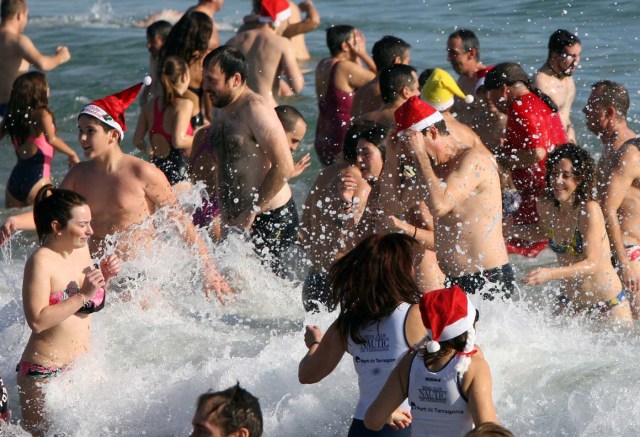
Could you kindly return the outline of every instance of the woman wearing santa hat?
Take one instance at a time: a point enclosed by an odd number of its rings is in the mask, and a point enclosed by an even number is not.
[[[478,312],[464,291],[458,285],[423,294],[419,306],[423,323],[427,330],[426,348],[421,347],[405,356],[391,373],[386,383],[365,414],[364,422],[367,428],[374,430],[395,419],[397,406],[408,396],[412,418],[412,436],[460,437],[477,425],[487,422],[498,422],[492,397],[492,380],[489,366],[475,346],[475,323],[478,318]]]
[[[363,435],[386,436],[409,436],[411,417],[405,398],[399,400],[393,424],[378,427],[379,432],[373,433],[367,431],[363,424],[364,414],[392,371],[397,359],[407,352],[411,344],[418,342],[425,334],[417,304],[420,296],[413,266],[418,248],[416,240],[403,234],[394,233],[383,236],[373,235],[365,239],[354,249],[335,263],[330,270],[328,279],[332,293],[332,304],[340,306],[340,314],[324,335],[318,326],[312,325],[306,327],[305,343],[310,350],[300,363],[298,375],[301,383],[308,384],[317,383],[330,374],[339,363],[345,352],[351,353],[358,377],[359,398],[349,433],[350,437]]]

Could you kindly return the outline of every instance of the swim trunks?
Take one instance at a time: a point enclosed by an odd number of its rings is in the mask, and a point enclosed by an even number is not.
[[[37,148],[35,154],[27,158],[21,159],[19,158],[10,175],[7,185],[7,189],[12,196],[19,201],[25,203],[31,190],[37,182],[44,178],[50,179],[51,175],[51,162],[54,155],[54,148],[47,140],[44,133],[37,137],[28,137],[24,143],[33,143]],[[14,143],[14,148],[18,148]]]
[[[56,376],[65,370],[63,368],[56,366],[52,366],[48,367],[33,363],[27,361],[21,360],[16,367],[16,372],[21,376],[31,377],[37,379],[47,379]]]
[[[9,421],[8,396],[8,394],[3,382],[2,378],[0,376],[0,420],[7,422]]]
[[[320,308],[318,302],[322,304],[327,310],[332,311],[335,309],[330,305],[331,292],[327,278],[327,274],[317,271],[309,272],[304,281],[302,296],[305,311],[313,313],[319,312]]]
[[[287,276],[281,262],[287,248],[293,244],[297,239],[299,220],[294,200],[291,198],[286,204],[281,207],[257,215],[251,229],[251,237],[257,254],[266,261],[268,260],[273,271],[280,276]]]
[[[202,206],[197,208],[192,217],[192,220],[195,226],[202,228],[208,226],[212,222],[214,218],[219,216],[220,214],[218,203],[217,195],[213,194],[207,198],[202,198]]]
[[[445,286],[450,287],[454,285],[459,285],[467,294],[476,294],[476,292],[482,292],[482,298],[485,300],[494,300],[496,295],[501,295],[506,299],[510,298],[515,289],[515,281],[513,269],[509,263],[505,265],[475,273],[458,277],[448,277],[445,282]],[[491,285],[487,288],[484,287],[487,283]]]

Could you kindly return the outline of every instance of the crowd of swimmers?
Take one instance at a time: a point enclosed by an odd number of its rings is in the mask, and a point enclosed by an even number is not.
[[[363,32],[346,24],[326,28],[328,56],[317,63],[315,81],[318,109],[314,146],[322,170],[312,185],[299,218],[288,181],[310,167],[309,153],[295,162],[292,156],[307,133],[307,120],[295,106],[277,103],[302,90],[306,83],[300,62],[310,59],[303,35],[318,28],[321,15],[310,0],[297,5],[286,0],[256,0],[236,35],[221,45],[214,18],[224,1],[202,0],[184,13],[163,11],[137,24],[146,27],[151,78],[115,94],[92,101],[78,111],[78,139],[85,161],[56,134],[55,118],[49,106],[49,85],[44,73],[70,60],[70,49],[60,46],[52,56],[43,55],[24,33],[29,13],[25,0],[2,0],[0,32],[0,135],[9,137],[18,158],[7,184],[6,207],[33,206],[33,211],[11,216],[2,225],[2,242],[18,230],[36,230],[40,245],[25,264],[22,298],[26,320],[32,332],[17,369],[23,428],[36,435],[47,432],[42,386],[89,350],[91,314],[103,309],[110,289],[116,289],[121,260],[131,259],[154,238],[152,229],[132,228],[161,208],[169,210],[183,239],[201,263],[206,297],[213,293],[223,305],[233,301],[236,290],[216,269],[206,238],[223,239],[232,231],[244,234],[268,269],[283,277],[293,277],[288,257],[294,244],[305,250],[309,264],[301,295],[306,311],[336,311],[337,319],[327,330],[308,325],[303,339],[309,351],[299,364],[300,383],[317,383],[334,370],[346,351],[352,356],[359,383],[359,397],[348,435],[513,435],[498,425],[489,367],[475,341],[478,299],[510,299],[519,292],[508,254],[534,257],[547,247],[557,255],[557,266],[535,268],[524,275],[524,284],[535,285],[556,281],[557,312],[613,323],[631,323],[640,316],[640,141],[627,124],[630,96],[623,85],[605,79],[594,84],[584,112],[587,129],[603,141],[603,153],[598,163],[576,141],[571,110],[576,91],[573,76],[580,61],[581,43],[577,35],[561,28],[550,35],[547,60],[531,78],[517,62],[482,64],[479,40],[471,30],[459,29],[447,37],[446,57],[459,79],[437,66],[420,72],[411,66],[411,45],[390,34],[375,42],[369,55]],[[192,435],[259,436],[263,432],[259,401],[238,386],[199,397]],[[142,107],[132,142],[148,159],[137,158],[120,149],[127,129],[124,110],[138,99]],[[205,185],[201,206],[191,215],[179,206],[179,194],[197,181]],[[51,182],[51,162],[56,150],[68,156],[69,170],[57,189]],[[117,253],[104,256],[104,239],[118,232]],[[3,387],[0,414],[6,420],[7,395]]]

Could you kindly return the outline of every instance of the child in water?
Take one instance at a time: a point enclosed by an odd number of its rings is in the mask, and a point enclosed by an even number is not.
[[[150,161],[165,174],[171,185],[187,180],[187,165],[184,153],[189,154],[193,143],[193,130],[190,119],[193,108],[193,102],[183,96],[189,87],[190,75],[187,63],[183,60],[175,56],[169,56],[163,63],[160,70],[160,78],[162,89],[162,94],[148,102],[144,107],[137,124],[133,140],[136,147],[144,152],[150,153],[151,157]],[[145,143],[144,138],[148,131],[150,147]]]
[[[6,208],[21,207],[33,204],[37,192],[44,186],[51,183],[51,163],[55,149],[68,156],[70,166],[80,162],[77,153],[61,139],[56,136],[56,128],[53,114],[48,106],[49,88],[45,75],[39,72],[30,72],[19,76],[13,84],[6,117],[3,124],[0,128],[0,137],[8,134],[12,141],[18,160],[10,175],[6,190]]]

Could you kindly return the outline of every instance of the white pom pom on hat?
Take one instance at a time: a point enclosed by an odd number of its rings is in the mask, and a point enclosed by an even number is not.
[[[474,96],[470,94],[467,94],[464,99],[466,103],[473,103],[474,99]]]
[[[439,351],[441,348],[439,342],[431,340],[431,341],[428,342],[426,347],[428,352],[430,353],[434,353]]]
[[[151,85],[152,81],[152,80],[151,76],[148,75],[144,77],[143,82],[144,85],[147,86]]]

